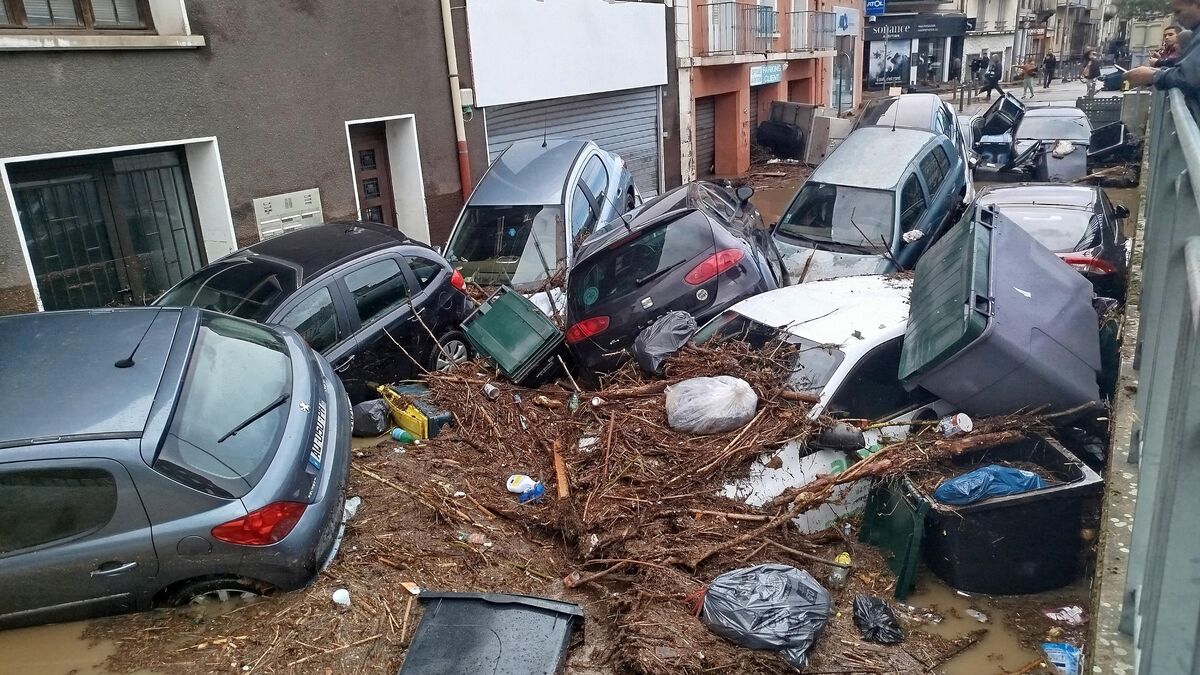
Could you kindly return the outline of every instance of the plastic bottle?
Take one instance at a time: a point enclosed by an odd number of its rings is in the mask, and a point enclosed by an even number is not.
[[[844,585],[848,575],[849,569],[848,567],[833,566],[828,580],[830,585],[835,588],[839,588]],[[843,551],[833,559],[837,564],[848,566],[852,564],[851,555],[847,552]]]
[[[407,430],[398,427],[391,430],[391,437],[396,441],[403,444],[407,444],[412,443],[418,439]]]

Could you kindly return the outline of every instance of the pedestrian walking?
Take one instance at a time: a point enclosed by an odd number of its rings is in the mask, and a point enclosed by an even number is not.
[[[1097,85],[1097,80],[1100,75],[1100,67],[1099,60],[1095,51],[1089,48],[1085,53],[1084,58],[1084,65],[1082,76],[1085,81],[1086,87],[1086,98],[1093,98],[1095,94]]]
[[[1001,79],[1002,68],[1000,54],[993,54],[982,74],[983,85],[978,93],[987,93],[986,100],[990,100],[992,90],[996,91],[999,96],[1003,96],[1004,92],[999,83]]]
[[[1033,56],[1028,56],[1024,63],[1014,67],[1019,71],[1023,84],[1023,92],[1021,98],[1033,98],[1035,93],[1034,86],[1038,73],[1037,65],[1035,64]]]
[[[1053,81],[1057,67],[1057,57],[1051,52],[1047,52],[1044,57],[1042,65],[1043,71],[1043,89],[1048,88]]]
[[[971,74],[971,78],[973,82],[980,82],[980,74],[986,63],[982,57],[978,55],[974,55],[969,63],[969,66]]]

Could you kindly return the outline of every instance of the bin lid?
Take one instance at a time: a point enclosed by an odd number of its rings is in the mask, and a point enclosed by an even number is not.
[[[902,350],[898,376],[903,381],[909,382],[940,366],[978,338],[988,326],[991,311],[990,290],[990,259],[993,237],[992,218],[994,211],[976,207],[963,221],[955,225],[921,257],[916,266],[908,320]]]
[[[981,117],[980,131],[982,136],[993,136],[1014,132],[1024,115],[1026,106],[1011,92],[1007,92],[1002,96],[998,98]]]
[[[548,317],[523,295],[506,286],[501,288],[463,322],[463,329],[468,339],[478,352],[490,358],[506,376],[511,378],[532,362],[544,357],[546,351],[561,342],[563,335]]]

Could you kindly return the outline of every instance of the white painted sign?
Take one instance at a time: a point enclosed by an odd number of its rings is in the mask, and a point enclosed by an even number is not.
[[[833,6],[834,20],[835,36],[857,36],[860,32],[860,13],[856,8],[852,8],[837,6]]]
[[[753,87],[765,84],[776,83],[782,81],[783,63],[753,64],[750,69],[749,80],[749,86]]]

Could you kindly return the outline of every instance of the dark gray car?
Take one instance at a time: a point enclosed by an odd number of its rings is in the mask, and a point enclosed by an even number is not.
[[[310,582],[333,554],[339,533],[349,459],[349,401],[332,368],[290,329],[269,327],[193,308],[133,308],[58,312],[0,317],[0,371],[9,384],[0,394],[0,574],[0,628],[77,619],[234,595],[300,588]]]

